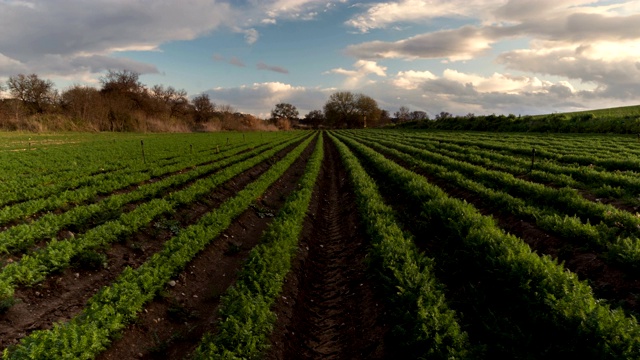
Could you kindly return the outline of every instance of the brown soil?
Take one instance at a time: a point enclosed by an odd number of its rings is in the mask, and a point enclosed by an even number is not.
[[[548,255],[562,262],[566,268],[578,275],[579,279],[588,281],[594,291],[595,297],[607,300],[615,307],[620,306],[633,313],[640,314],[640,275],[628,271],[608,261],[603,253],[590,249],[586,245],[562,238],[541,229],[534,223],[522,220],[510,213],[504,213],[501,209],[485,204],[481,197],[469,191],[459,188],[452,184],[423,171],[418,170],[394,157],[383,154],[388,158],[405,167],[425,177],[428,181],[444,190],[449,196],[464,200],[471,204],[484,215],[491,216],[496,219],[500,227],[525,241],[534,251],[542,255]]]
[[[353,193],[336,149],[332,142],[325,139],[325,157],[301,239],[299,253],[286,280],[283,291],[273,308],[278,318],[271,340],[271,347],[265,359],[381,359],[389,354],[384,341],[388,328],[383,321],[384,307],[375,282],[367,276],[366,258],[368,241],[360,222]]]
[[[271,162],[280,159],[296,145],[292,145],[278,153],[275,157],[260,164],[221,185],[209,195],[202,197],[199,201],[177,209],[175,213],[166,218],[157,219],[144,229],[119,243],[114,244],[104,252],[108,258],[108,267],[91,270],[80,268],[69,268],[58,274],[50,276],[44,281],[31,287],[15,289],[16,304],[0,315],[0,350],[16,342],[36,329],[49,329],[55,322],[66,321],[79,313],[85,305],[87,300],[101,288],[113,282],[126,266],[136,268],[152,255],[161,249],[164,242],[173,236],[172,231],[193,224],[203,215],[235,195],[238,191],[258,177],[270,167]],[[168,224],[176,224],[173,228]]]
[[[220,297],[237,278],[237,274],[252,248],[257,245],[263,232],[281,207],[289,194],[294,190],[315,145],[314,140],[295,163],[286,171],[284,175],[265,192],[255,206],[241,214],[223,234],[199,254],[174,280],[174,286],[169,285],[161,295],[147,306],[132,325],[127,328],[119,339],[114,341],[107,351],[101,354],[97,359],[127,359],[131,358],[152,359],[176,359],[183,358],[197,347],[204,333],[214,331]],[[245,186],[239,184],[230,189],[229,197]]]

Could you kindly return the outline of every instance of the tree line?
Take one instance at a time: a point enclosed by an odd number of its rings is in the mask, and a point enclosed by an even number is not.
[[[0,130],[52,131],[202,131],[233,130],[287,130],[293,128],[353,128],[376,127],[390,123],[429,119],[425,113],[420,111],[411,112],[404,105],[392,118],[388,111],[380,108],[375,100],[367,95],[345,91],[339,91],[332,94],[321,110],[313,110],[300,119],[297,107],[288,103],[276,104],[269,119],[260,119],[252,115],[239,113],[230,105],[214,104],[205,92],[190,99],[185,90],[163,85],[147,86],[139,81],[140,74],[129,70],[109,70],[100,79],[100,88],[75,84],[61,92],[54,88],[54,83],[35,74],[11,76],[4,84],[0,83],[0,91],[8,91],[10,98],[0,100]]]
[[[81,85],[74,85],[61,92],[55,89],[52,81],[40,78],[37,74],[20,74],[9,78],[4,85],[0,83],[0,91],[8,91],[10,98],[0,100],[0,130],[52,131],[182,131],[253,130],[278,130],[276,124],[270,121],[264,121],[252,115],[239,113],[231,105],[218,105],[212,102],[207,94],[201,94],[189,100],[187,91],[170,86],[156,85],[149,87],[140,82],[138,73],[127,70],[109,70],[100,80],[100,88]]]

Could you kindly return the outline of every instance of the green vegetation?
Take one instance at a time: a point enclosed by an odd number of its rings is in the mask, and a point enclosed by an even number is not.
[[[205,215],[194,225],[188,227],[165,243],[162,250],[154,255],[137,269],[126,268],[113,285],[103,288],[100,292],[90,299],[84,311],[67,323],[54,325],[53,329],[37,331],[22,339],[20,344],[14,348],[5,350],[3,358],[7,359],[44,358],[92,358],[104,349],[114,335],[119,331],[141,311],[144,304],[154,298],[170,279],[182,269],[200,251],[230,225],[233,219],[238,216],[275,181],[283,174],[309,144],[313,138],[309,137],[234,197],[226,201],[218,208]],[[191,196],[185,193],[182,197]]]
[[[511,114],[507,115],[479,115],[469,114],[462,116],[454,116],[448,113],[441,113],[432,120],[410,121],[397,125],[400,127],[422,129],[482,131],[505,132],[542,132],[565,133],[607,133],[636,134],[640,133],[640,105],[627,107],[568,113],[557,113],[533,116],[527,115],[523,116]]]
[[[291,260],[296,254],[298,247],[298,239],[301,232],[304,219],[319,172],[324,154],[323,149],[323,138],[320,134],[315,150],[310,159],[296,191],[288,197],[285,204],[263,235],[260,244],[252,250],[236,283],[221,298],[220,322],[217,335],[206,334],[194,356],[197,359],[258,359],[263,351],[268,345],[267,340],[275,321],[275,315],[270,309],[281,291],[284,280],[291,267]]]
[[[461,300],[460,308],[474,308],[477,312],[472,316],[468,312],[464,320],[474,323],[466,325],[475,330],[470,335],[481,338],[489,353],[520,357],[529,354],[546,357],[576,354],[589,358],[608,359],[635,358],[640,356],[640,328],[634,318],[626,317],[623,311],[611,309],[594,298],[591,288],[548,257],[539,257],[521,240],[502,231],[493,219],[482,215],[471,205],[450,197],[420,176],[388,160],[371,149],[344,135],[339,135],[376,174],[402,193],[419,215],[423,227],[436,236],[441,247],[437,260],[444,273],[456,273],[473,282],[473,287],[466,290],[475,295]],[[476,333],[482,325],[485,333]]]
[[[3,348],[5,359],[94,358],[140,316],[154,298],[171,292],[191,261],[226,229],[247,209],[271,221],[258,246],[250,250],[237,281],[222,291],[214,330],[202,337],[195,358],[254,359],[264,356],[277,317],[273,307],[300,247],[298,243],[305,221],[317,221],[308,212],[313,191],[329,161],[323,163],[324,151],[338,151],[350,187],[338,191],[353,191],[368,253],[366,263],[384,306],[379,323],[390,329],[383,348],[404,358],[462,359],[491,358],[539,358],[640,359],[640,327],[635,318],[639,312],[636,285],[640,269],[640,141],[635,135],[500,133],[380,129],[374,130],[334,130],[327,132],[159,134],[0,134],[0,297],[0,315],[10,317],[39,301],[30,294],[47,290],[53,280],[84,274],[112,273],[116,279],[96,292],[77,315],[66,322],[46,323],[46,330],[25,331],[16,344]],[[260,206],[266,191],[307,149],[305,171],[295,171],[296,183],[285,176],[290,193],[278,211]],[[201,312],[173,299],[166,314],[177,324],[200,320]],[[165,337],[159,329],[151,334],[156,356],[169,349],[184,332],[177,331]],[[148,252],[130,262],[135,268],[116,265],[110,250]],[[246,257],[237,238],[220,244],[219,256]],[[249,184],[237,191],[236,179]]]

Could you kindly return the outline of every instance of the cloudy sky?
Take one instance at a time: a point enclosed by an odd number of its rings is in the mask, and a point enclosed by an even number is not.
[[[229,104],[240,111],[265,117],[279,101],[294,104],[302,114],[322,107],[330,94],[340,89],[363,93],[376,99],[381,107],[393,112],[402,105],[434,115],[439,112],[487,114],[496,113],[535,114],[640,104],[640,1],[538,0],[399,0],[395,1],[311,0],[0,0],[0,82],[19,73],[33,73],[54,81],[61,90],[73,84],[99,85],[98,79],[108,69],[127,69],[141,73],[141,81],[148,86],[160,84],[186,90],[192,96],[205,92],[217,104]]]

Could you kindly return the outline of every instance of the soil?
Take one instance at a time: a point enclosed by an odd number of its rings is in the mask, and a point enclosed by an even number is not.
[[[0,315],[0,350],[16,343],[23,337],[35,330],[52,328],[53,323],[66,321],[79,313],[85,305],[87,300],[101,288],[113,282],[125,267],[137,267],[162,248],[163,243],[174,235],[174,231],[194,223],[202,216],[235,194],[266,171],[272,162],[281,158],[293,148],[294,144],[276,154],[272,159],[263,162],[219,186],[215,191],[196,202],[177,209],[172,215],[158,219],[142,230],[119,243],[115,243],[110,248],[97,253],[106,255],[107,267],[99,265],[93,269],[82,266],[68,268],[61,272],[50,276],[44,281],[31,287],[18,287],[15,292],[16,304]],[[234,226],[250,228],[240,220]],[[236,241],[232,237],[230,241]]]
[[[357,212],[355,199],[346,173],[333,142],[325,138],[325,156],[301,239],[299,253],[286,280],[283,291],[274,308],[278,320],[271,338],[271,347],[265,358],[270,359],[381,359],[389,356],[385,340],[389,328],[384,322],[384,305],[375,281],[367,275],[366,256],[369,244]]]
[[[306,163],[317,142],[313,141],[294,164],[263,195],[256,204],[238,217],[226,231],[193,259],[165,290],[162,294],[145,307],[144,311],[98,359],[175,359],[184,358],[195,350],[204,333],[215,331],[215,326],[220,297],[230,285],[236,281],[238,273],[252,248],[258,244],[261,236],[288,196],[295,188],[306,167]],[[230,189],[229,197],[245,186],[239,184]]]
[[[598,252],[572,240],[565,239],[541,229],[534,223],[522,220],[512,214],[504,212],[500,209],[485,204],[479,196],[469,191],[460,188],[430,174],[417,169],[392,156],[384,155],[388,158],[403,166],[423,176],[431,183],[439,187],[452,197],[464,200],[471,204],[484,215],[493,217],[501,228],[520,238],[528,244],[532,250],[542,255],[548,255],[564,264],[565,268],[577,274],[580,280],[585,280],[590,284],[597,298],[605,299],[615,307],[619,306],[635,315],[640,315],[640,274],[629,271],[609,261],[602,252]],[[402,204],[395,203],[393,208],[403,208]]]

